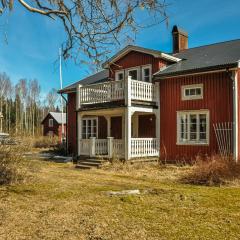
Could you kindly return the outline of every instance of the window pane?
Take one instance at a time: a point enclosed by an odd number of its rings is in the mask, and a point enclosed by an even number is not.
[[[191,97],[193,95],[195,95],[195,89],[190,89],[190,93]]]
[[[201,95],[201,88],[197,88],[196,91],[196,95]]]
[[[133,80],[138,80],[137,77],[137,70],[130,70],[128,74],[129,74],[129,77],[130,75]]]
[[[150,68],[147,68],[143,69],[143,81],[148,82],[150,81]]]
[[[117,77],[118,75],[117,80],[123,80],[124,76],[123,78],[123,73],[119,73],[118,72]]]
[[[185,91],[185,96],[189,96],[190,95],[190,91],[191,90],[187,89]]]
[[[197,116],[196,114],[192,115],[191,113],[190,118],[190,140],[196,140],[197,138]]]
[[[187,115],[182,115],[181,118],[181,126],[180,130],[181,129],[180,136],[181,140],[180,138],[181,141],[186,141],[188,137],[188,122]]]
[[[200,132],[199,137],[201,141],[206,140],[207,140],[207,133],[206,135],[207,130],[206,121],[207,121],[206,116],[206,114],[200,114],[199,117],[199,124],[200,124],[199,128]]]

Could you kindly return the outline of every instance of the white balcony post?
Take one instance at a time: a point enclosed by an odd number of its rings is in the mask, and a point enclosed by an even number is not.
[[[76,101],[76,106],[77,110],[81,108],[81,89],[82,85],[79,84],[77,88],[76,100],[77,102]]]
[[[108,158],[112,158],[113,156],[113,137],[107,137],[108,141]]]
[[[125,105],[128,107],[132,106],[131,105],[131,76],[128,76],[125,81]]]
[[[90,137],[90,157],[95,157],[96,155],[96,146],[95,148],[96,141],[96,137]]]

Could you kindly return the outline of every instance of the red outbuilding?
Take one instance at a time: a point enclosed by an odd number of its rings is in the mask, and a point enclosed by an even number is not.
[[[49,112],[46,116],[42,121],[41,123],[43,126],[43,136],[47,136],[58,137],[60,142],[64,139],[66,138],[66,113],[54,112]],[[62,130],[63,128],[63,132]]]

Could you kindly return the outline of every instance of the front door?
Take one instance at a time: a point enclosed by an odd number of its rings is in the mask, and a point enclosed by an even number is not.
[[[122,139],[122,117],[120,116],[116,117],[111,117],[111,137],[114,137],[114,139]]]

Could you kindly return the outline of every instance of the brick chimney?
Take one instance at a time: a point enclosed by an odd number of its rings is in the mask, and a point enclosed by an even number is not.
[[[188,49],[188,33],[183,30],[179,28],[175,25],[172,30],[173,44],[173,53],[178,53],[186,49]]]

